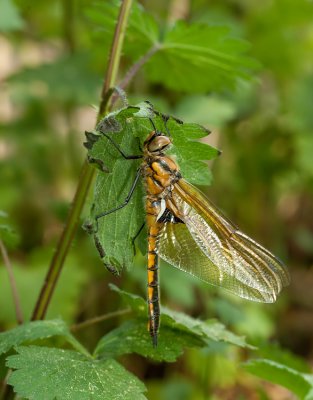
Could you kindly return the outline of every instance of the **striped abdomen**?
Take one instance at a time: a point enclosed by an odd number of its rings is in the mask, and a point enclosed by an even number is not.
[[[157,218],[160,211],[160,202],[148,196],[146,202],[147,223],[148,231],[148,260],[147,264],[148,276],[148,310],[149,318],[148,329],[152,338],[154,347],[157,345],[157,338],[160,321],[160,311],[159,292],[158,271],[159,267],[157,247],[157,239],[161,226],[161,224],[157,222]]]
[[[153,345],[157,346],[157,339],[160,322],[159,282],[158,281],[158,270],[159,266],[157,242],[158,235],[164,223],[161,218],[166,210],[166,198],[169,194],[172,183],[180,178],[177,165],[173,160],[165,156],[151,157],[150,155],[145,161],[143,171],[147,195],[146,204],[146,208],[148,235],[148,305],[149,321],[148,328],[153,341]]]

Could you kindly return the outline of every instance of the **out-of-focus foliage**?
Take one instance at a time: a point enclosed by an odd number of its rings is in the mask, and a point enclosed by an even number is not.
[[[126,291],[146,296],[146,261],[137,250],[132,268],[116,278],[105,269],[89,236],[81,228],[77,234],[48,312],[49,318],[61,318],[69,323],[77,323],[130,306],[133,314],[116,315],[76,331],[76,345],[67,339],[72,336],[64,323],[47,321],[46,325],[23,325],[21,335],[10,329],[15,325],[15,313],[7,271],[0,262],[0,329],[4,331],[0,346],[8,345],[11,349],[0,361],[0,377],[4,379],[6,360],[16,370],[11,379],[20,396],[36,398],[43,387],[49,388],[51,397],[76,396],[68,390],[74,376],[82,378],[77,388],[89,399],[91,381],[109,386],[107,372],[110,367],[121,381],[114,386],[117,393],[132,387],[137,398],[143,397],[145,383],[148,399],[284,399],[290,397],[290,391],[301,397],[309,396],[312,387],[313,287],[313,140],[312,99],[313,2],[308,0],[227,0],[223,2],[217,0],[155,1],[134,2],[117,79],[122,80],[130,67],[151,49],[151,56],[126,89],[132,105],[148,99],[163,113],[177,116],[186,123],[199,123],[213,132],[205,142],[223,151],[221,157],[208,163],[214,180],[208,193],[215,203],[246,232],[281,257],[291,270],[292,282],[273,306],[247,302],[205,285],[166,264],[161,265],[161,300],[165,308],[161,328],[166,331],[169,316],[176,308],[175,319],[182,311],[196,321],[214,317],[218,319],[200,335],[217,335],[203,347],[192,333],[184,331],[176,342],[172,332],[169,336],[167,359],[172,361],[184,350],[178,360],[170,364],[153,362],[142,356],[148,354],[149,338],[143,326],[146,310],[142,299],[139,312],[135,310],[138,299],[126,295],[126,303],[107,284],[113,282]],[[101,88],[119,5],[114,1],[91,3],[86,1],[40,2],[1,0],[0,5],[1,92],[0,97],[0,170],[1,187],[0,206],[0,235],[10,257],[25,318],[29,319],[68,211],[78,180],[82,162],[86,155],[84,131],[94,129]],[[259,350],[240,347],[241,334]],[[92,359],[86,353],[96,348],[103,360]],[[128,346],[127,332],[141,341]],[[185,346],[187,337],[195,339],[196,347]],[[86,205],[80,224],[88,217],[90,204]],[[110,352],[120,356],[117,362],[104,356]],[[56,380],[47,381],[43,374],[54,372]],[[97,369],[101,375],[98,382],[93,374]],[[185,319],[175,329],[184,330]],[[35,377],[36,385],[26,385]],[[99,394],[94,386],[94,399]],[[144,234],[139,241],[144,246]]]
[[[1,10],[0,19],[0,31],[3,32],[7,32],[11,31],[18,30],[24,27],[24,24],[19,12],[17,8],[11,0],[1,0],[0,3]]]
[[[86,283],[87,275],[86,271],[74,256],[68,257],[68,266],[61,278],[54,297],[48,312],[48,318],[55,318],[61,316],[68,321],[72,321],[75,317],[77,311],[77,307],[76,303],[79,301],[80,295]],[[26,269],[23,264],[15,263],[13,265],[14,273],[17,287],[21,300],[21,306],[23,313],[28,320],[30,318],[35,302],[39,294],[46,272],[46,266],[52,253],[51,251],[47,249],[47,255],[35,254],[31,262],[31,268]],[[14,306],[12,302],[7,300],[12,298],[11,289],[6,270],[1,267],[0,272],[1,289],[0,296],[0,306],[2,310],[0,317],[1,323],[8,323],[10,326],[15,323],[15,317]],[[71,282],[70,286],[67,282]]]

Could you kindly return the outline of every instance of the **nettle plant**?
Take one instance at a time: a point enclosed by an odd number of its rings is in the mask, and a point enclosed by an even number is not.
[[[3,398],[11,398],[10,387],[20,398],[33,399],[121,399],[126,400],[145,399],[146,386],[118,361],[122,355],[136,353],[157,362],[174,362],[181,356],[186,348],[208,349],[215,344],[232,345],[249,351],[256,350],[245,339],[231,332],[222,324],[214,320],[202,321],[162,306],[162,322],[158,347],[153,347],[147,331],[147,317],[146,300],[111,285],[111,289],[123,298],[128,307],[125,322],[102,337],[91,353],[74,336],[74,331],[62,320],[43,320],[59,275],[79,221],[80,215],[96,168],[86,163],[84,167],[70,213],[31,320],[0,334],[1,367],[8,386],[3,388]],[[235,88],[239,81],[249,79],[257,63],[245,55],[248,46],[246,42],[231,36],[225,27],[179,21],[167,26],[161,25],[138,4],[125,0],[121,4],[105,2],[89,7],[87,15],[94,25],[94,40],[105,45],[107,49],[111,48],[98,116],[97,129],[87,136],[88,158],[91,164],[97,164],[98,168],[92,215],[116,207],[127,194],[128,183],[134,179],[140,160],[124,160],[113,145],[102,135],[103,129],[109,125],[117,143],[130,154],[137,154],[151,128],[147,103],[126,107],[112,113],[112,88],[118,86],[125,89],[139,71],[148,82],[161,84],[168,89],[190,93],[216,91]],[[139,184],[128,206],[100,221],[98,231],[93,233],[96,246],[104,263],[111,271],[119,273],[132,264],[134,256],[134,238],[145,218],[143,201],[144,193],[143,186]],[[168,128],[173,138],[171,154],[176,156],[184,177],[193,184],[206,185],[210,183],[210,174],[205,160],[209,160],[217,156],[217,150],[198,141],[209,133],[206,129],[194,123],[182,123],[171,116],[168,121]],[[245,364],[245,368],[253,374],[285,386],[304,399],[312,388],[312,380],[303,370],[299,372],[292,363],[287,363],[278,358],[272,361],[266,358],[254,359]],[[118,83],[117,78],[122,50],[130,67],[124,78]],[[137,247],[146,253],[146,233],[143,229],[137,240]],[[4,244],[8,240],[10,228],[4,223],[1,227]],[[161,114],[154,119],[158,129],[164,129]]]

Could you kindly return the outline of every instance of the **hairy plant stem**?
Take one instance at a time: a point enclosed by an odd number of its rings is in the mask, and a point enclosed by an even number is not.
[[[95,174],[95,170],[86,160],[83,166],[78,185],[70,211],[64,228],[58,243],[43,285],[32,315],[32,320],[37,320],[44,319],[65,260],[68,253],[79,223],[79,219],[88,193]],[[119,66],[124,36],[131,7],[132,0],[123,0],[121,4],[118,20],[116,26],[104,82],[102,89],[100,106],[97,118],[97,122],[107,113],[110,107],[110,99],[107,95],[108,90],[115,85]]]
[[[118,19],[116,26],[110,53],[109,60],[108,68],[107,69],[101,96],[102,100],[100,106],[98,117],[98,121],[108,111],[110,107],[110,103],[109,99],[105,102],[106,95],[110,88],[114,87],[116,83],[120,60],[123,43],[128,20],[130,13],[132,2],[132,0],[123,0],[122,2]]]

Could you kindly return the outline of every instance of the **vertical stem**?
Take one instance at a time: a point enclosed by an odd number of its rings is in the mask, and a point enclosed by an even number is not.
[[[109,105],[109,101],[105,102],[106,96],[109,89],[115,85],[120,62],[121,52],[124,40],[125,33],[130,12],[132,3],[132,0],[123,0],[122,2],[113,40],[110,54],[108,67],[106,73],[102,90],[101,98],[102,98],[99,111],[98,120],[108,111]]]
[[[10,369],[3,380],[3,381],[0,394],[0,399],[3,400],[11,400],[15,396],[12,386],[8,386],[7,383],[7,382],[12,372]]]
[[[59,240],[42,288],[33,312],[32,320],[44,319],[58,279],[62,270],[62,268],[78,226],[79,219],[90,187],[94,177],[94,168],[89,165],[85,160],[82,170],[78,185],[65,227]],[[109,89],[115,85],[119,66],[124,36],[131,7],[132,0],[123,0],[121,4],[118,20],[116,26],[106,73],[102,90],[100,107],[97,120],[98,122],[109,109],[109,97],[106,95]]]
[[[69,212],[68,218],[58,243],[43,285],[32,316],[32,320],[37,320],[44,319],[49,304],[59,277],[66,257],[77,229],[80,215],[86,199],[94,174],[94,170],[85,160],[82,170],[78,185],[71,208]]]
[[[21,309],[19,297],[18,293],[11,263],[5,246],[2,240],[0,238],[0,250],[4,263],[6,269],[9,277],[9,280],[12,292],[13,300],[14,301],[16,317],[18,324],[22,324],[23,322],[23,317]]]

